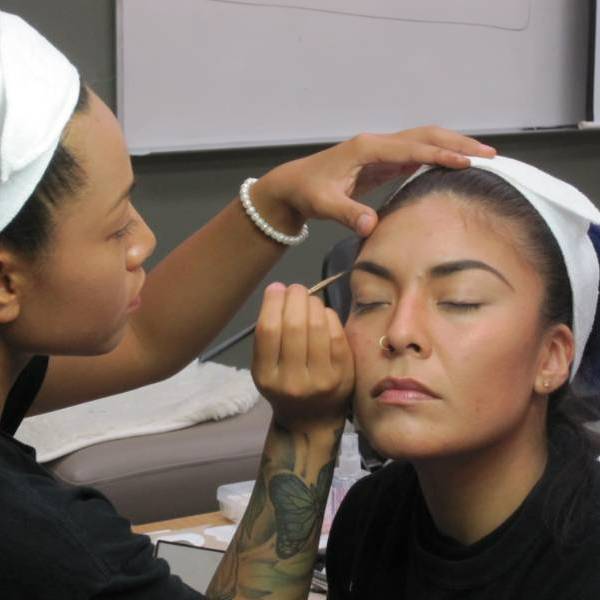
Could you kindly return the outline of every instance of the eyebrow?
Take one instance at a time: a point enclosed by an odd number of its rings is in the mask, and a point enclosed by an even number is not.
[[[117,200],[111,207],[108,212],[108,214],[112,213],[121,203],[126,198],[130,197],[133,191],[137,185],[137,181],[134,179],[123,193],[119,196]]]
[[[498,278],[514,291],[514,287],[510,283],[506,277],[498,270],[484,262],[478,260],[467,259],[437,264],[428,271],[431,278],[441,278],[450,276],[463,271],[476,269],[486,271],[494,275]],[[390,270],[376,263],[369,261],[359,261],[353,265],[351,271],[363,271],[392,282],[394,278]]]
[[[394,279],[392,273],[386,268],[376,263],[369,261],[360,261],[353,264],[351,269],[351,273],[355,271],[361,271],[369,273],[386,280],[391,281]]]

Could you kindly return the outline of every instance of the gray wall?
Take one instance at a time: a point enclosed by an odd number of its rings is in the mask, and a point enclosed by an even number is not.
[[[159,244],[149,267],[162,257],[174,246],[213,215],[236,194],[240,182],[248,176],[259,176],[275,165],[310,152],[317,148],[295,147],[253,150],[210,152],[181,155],[163,155],[135,159],[134,164],[139,184],[135,202],[157,234]],[[21,15],[44,33],[78,65],[84,77],[111,107],[115,106],[115,76],[114,1],[108,0],[0,0],[0,8]],[[600,132],[565,131],[558,133],[534,133],[487,137],[482,140],[495,145],[501,153],[529,162],[573,183],[600,204]],[[304,245],[291,251],[271,273],[269,280],[277,279],[287,282],[297,281],[309,284],[319,279],[321,260],[327,249],[346,234],[341,227],[333,224],[315,223],[310,241]],[[254,320],[261,296],[257,292],[223,333],[221,340]],[[251,346],[247,340],[220,357],[220,362],[244,367],[249,365]],[[371,201],[379,201],[376,195]]]

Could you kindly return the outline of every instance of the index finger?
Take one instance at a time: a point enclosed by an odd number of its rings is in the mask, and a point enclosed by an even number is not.
[[[253,370],[258,377],[265,372],[276,367],[279,361],[281,351],[282,319],[286,288],[282,283],[272,283],[265,289],[263,301],[257,321],[254,340],[253,365]]]
[[[414,131],[422,142],[462,154],[491,158],[496,154],[495,148],[484,144],[473,138],[448,129],[435,126],[429,126],[416,129]]]

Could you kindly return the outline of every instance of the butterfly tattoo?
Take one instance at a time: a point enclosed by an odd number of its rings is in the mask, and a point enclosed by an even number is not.
[[[319,473],[316,485],[312,484],[308,486],[295,475],[286,473],[276,475],[271,479],[269,487],[269,494],[275,510],[276,528],[277,533],[276,548],[278,556],[283,559],[290,558],[299,552],[305,545],[313,533],[327,498],[330,480],[334,465],[333,461],[323,466]]]

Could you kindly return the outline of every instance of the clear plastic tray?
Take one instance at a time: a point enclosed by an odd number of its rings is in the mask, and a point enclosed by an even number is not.
[[[217,498],[221,513],[227,518],[235,522],[240,521],[249,502],[255,482],[255,480],[247,481],[222,485],[217,488]]]

